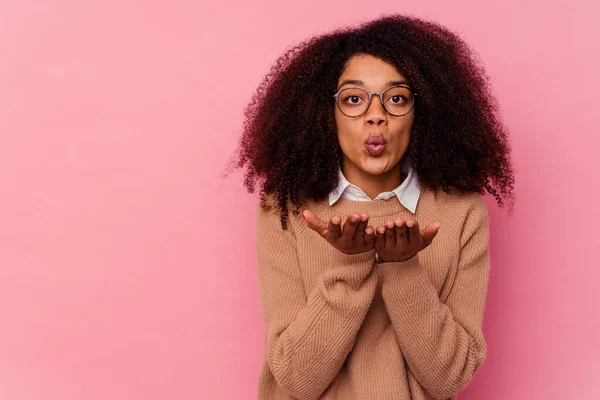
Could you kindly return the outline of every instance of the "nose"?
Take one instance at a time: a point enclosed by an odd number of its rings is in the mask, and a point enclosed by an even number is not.
[[[385,123],[387,118],[386,112],[382,105],[380,97],[374,94],[371,99],[371,103],[366,113],[365,118],[366,122],[371,125],[380,125]]]

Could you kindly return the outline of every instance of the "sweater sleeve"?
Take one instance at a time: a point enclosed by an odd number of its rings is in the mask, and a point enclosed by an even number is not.
[[[378,264],[382,277],[382,295],[398,340],[410,371],[428,393],[437,399],[445,399],[453,396],[465,388],[486,357],[486,345],[482,331],[482,324],[490,266],[489,251],[489,225],[486,204],[478,197],[469,211],[461,235],[458,268],[453,286],[446,299],[442,303],[426,272],[419,263],[419,254],[405,262],[391,262]]]
[[[298,259],[295,235],[289,222],[286,230],[282,230],[279,212],[261,210],[259,205],[257,224],[258,275],[262,309],[265,325],[267,363],[278,384],[297,399],[317,399],[333,381],[341,369],[351,349],[374,296],[377,284],[377,273],[373,273],[375,262],[375,250],[358,254],[348,255],[336,250],[328,261],[329,265],[319,276],[316,284],[307,297]]]

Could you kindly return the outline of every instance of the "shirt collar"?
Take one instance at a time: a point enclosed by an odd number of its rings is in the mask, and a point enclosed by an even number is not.
[[[329,205],[331,206],[342,197],[353,200],[364,201],[369,201],[388,200],[395,195],[402,205],[414,214],[416,209],[421,190],[417,174],[411,167],[403,167],[403,172],[408,171],[407,175],[403,182],[396,188],[389,192],[382,192],[374,199],[369,198],[359,187],[349,182],[344,175],[340,167],[338,171],[338,185],[329,195]]]

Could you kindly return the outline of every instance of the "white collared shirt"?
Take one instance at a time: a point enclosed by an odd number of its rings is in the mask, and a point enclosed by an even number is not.
[[[408,167],[408,173],[405,179],[398,187],[391,191],[380,193],[375,199],[371,199],[364,191],[357,186],[349,182],[344,175],[340,166],[339,173],[339,182],[337,187],[329,195],[329,206],[333,205],[341,196],[350,200],[365,201],[387,200],[394,196],[396,196],[402,205],[414,214],[416,209],[421,190],[417,175],[412,168]],[[406,169],[402,170],[406,173]]]

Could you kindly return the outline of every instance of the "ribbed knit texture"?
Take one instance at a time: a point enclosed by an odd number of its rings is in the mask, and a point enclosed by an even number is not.
[[[336,249],[318,234],[307,227],[302,216],[289,214],[287,230],[282,230],[278,208],[274,207],[268,212],[258,208],[257,231],[259,285],[266,335],[264,364],[259,379],[259,400],[289,399],[390,400],[458,399],[457,393],[467,385],[486,357],[486,345],[481,331],[489,273],[489,225],[486,205],[477,193],[446,193],[423,188],[415,214],[403,207],[396,198],[371,202],[340,199],[331,207],[324,201],[306,205],[326,223],[334,214],[346,218],[351,212],[366,212],[370,215],[369,225],[375,227],[394,217],[417,219],[421,230],[434,221],[441,222],[441,228],[431,245],[406,262],[375,263],[375,250],[359,254],[347,255]]]

